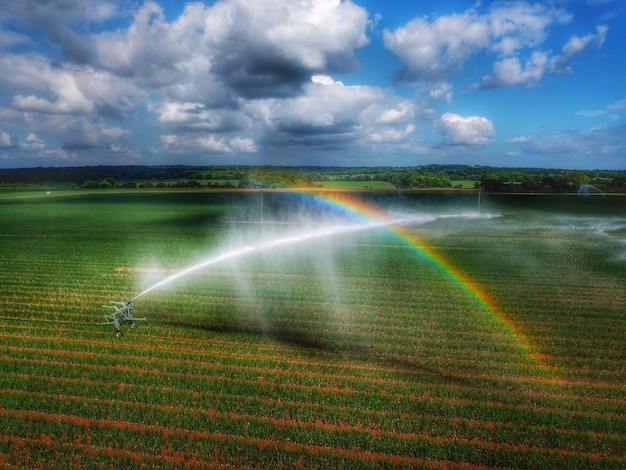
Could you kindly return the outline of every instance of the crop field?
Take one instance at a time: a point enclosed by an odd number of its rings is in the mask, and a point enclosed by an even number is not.
[[[408,468],[449,469],[516,468],[623,469],[626,465],[626,201],[623,197],[531,196],[483,196],[480,218],[473,195],[356,193],[387,209],[430,215],[397,231],[391,226],[320,236],[220,260],[134,299],[133,313],[148,320],[116,337],[113,325],[100,325],[109,301],[125,301],[195,263],[263,239],[287,237],[294,230],[310,227],[297,210],[282,214],[288,195],[266,193],[262,218],[259,197],[254,192],[58,191],[0,191],[0,468]]]

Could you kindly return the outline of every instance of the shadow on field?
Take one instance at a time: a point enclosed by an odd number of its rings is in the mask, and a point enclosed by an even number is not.
[[[327,360],[331,363],[366,364],[374,366],[410,379],[431,384],[462,384],[476,386],[479,380],[457,375],[451,372],[420,364],[419,358],[399,357],[394,353],[378,349],[361,341],[357,342],[352,340],[346,332],[345,338],[335,339],[326,338],[322,334],[316,335],[314,329],[290,329],[274,324],[270,321],[262,325],[253,321],[246,323],[234,318],[219,318],[219,322],[211,321],[204,323],[175,319],[169,319],[168,324],[175,326],[214,333],[220,333],[236,335],[244,335],[277,342],[308,352],[311,357]]]

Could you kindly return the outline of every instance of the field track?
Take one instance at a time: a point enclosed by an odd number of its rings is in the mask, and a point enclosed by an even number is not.
[[[152,292],[134,301],[135,315],[149,318],[117,339],[111,326],[98,325],[109,300],[127,300],[156,281],[214,252],[238,230],[253,237],[272,227],[221,223],[254,208],[253,194],[188,192],[68,193],[49,198],[32,192],[0,194],[0,468],[417,468],[442,469],[524,468],[619,469],[626,467],[626,288],[626,267],[621,256],[626,214],[613,215],[605,232],[585,230],[588,215],[546,212],[516,204],[486,206],[507,214],[492,221],[440,221],[408,229],[489,293],[494,303],[487,309],[396,239],[379,230],[286,247],[278,253],[257,254],[195,272],[180,282]]]

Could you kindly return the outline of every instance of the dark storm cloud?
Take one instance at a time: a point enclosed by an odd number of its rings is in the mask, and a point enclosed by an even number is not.
[[[301,92],[302,85],[310,78],[310,71],[291,61],[277,57],[277,51],[260,51],[248,50],[244,52],[233,50],[234,51],[219,56],[212,71],[227,87],[233,90],[239,95],[247,98],[280,97],[293,96]]]

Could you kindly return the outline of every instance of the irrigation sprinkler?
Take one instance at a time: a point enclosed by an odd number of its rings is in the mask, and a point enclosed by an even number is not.
[[[122,336],[121,324],[128,323],[131,328],[136,328],[136,321],[147,321],[146,317],[140,318],[134,317],[132,313],[132,303],[131,299],[127,302],[122,302],[110,301],[111,305],[103,305],[104,308],[115,309],[114,313],[108,314],[104,314],[105,321],[101,324],[113,324],[116,329],[116,336]]]

